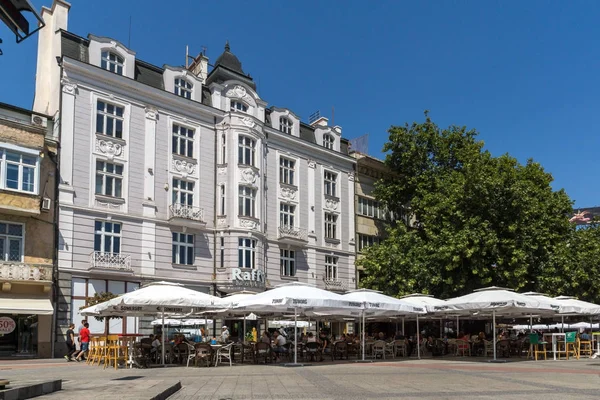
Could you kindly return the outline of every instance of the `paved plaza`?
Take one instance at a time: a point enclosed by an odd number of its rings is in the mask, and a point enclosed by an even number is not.
[[[478,359],[444,359],[398,360],[365,364],[357,364],[351,361],[342,363],[318,363],[303,368],[286,368],[275,365],[248,365],[220,366],[216,368],[191,368],[179,367],[121,370],[106,369],[57,360],[20,361],[0,361],[0,378],[7,378],[15,384],[63,378],[63,390],[40,398],[68,400],[137,399],[151,399],[179,382],[183,387],[169,398],[173,400],[194,399],[443,399],[471,398],[476,399],[597,399],[600,394],[600,360],[538,361],[512,360],[506,363],[494,364]]]

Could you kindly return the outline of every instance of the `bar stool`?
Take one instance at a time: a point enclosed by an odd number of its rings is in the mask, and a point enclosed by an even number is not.
[[[95,362],[97,366],[101,365],[99,364],[106,361],[105,360],[107,353],[107,337],[105,336],[100,336],[96,338],[96,345],[97,349],[95,352],[94,358],[91,363],[93,366]]]
[[[116,370],[118,367],[118,361],[120,357],[120,352],[121,346],[120,341],[118,335],[107,335],[107,353],[105,359],[104,368],[113,365]]]

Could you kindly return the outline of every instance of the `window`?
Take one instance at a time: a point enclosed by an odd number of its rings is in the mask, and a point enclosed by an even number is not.
[[[123,133],[124,107],[98,100],[97,103],[96,128],[96,132],[111,137],[122,139]]]
[[[363,248],[372,246],[375,244],[379,244],[380,242],[380,238],[376,236],[366,235],[362,234],[358,234],[358,251],[361,251]]]
[[[293,133],[292,132],[292,126],[293,124],[291,120],[285,117],[280,117],[279,122],[279,130],[284,133],[289,134]]]
[[[295,206],[283,203],[280,203],[280,227],[286,227],[293,228],[295,224]]]
[[[359,215],[381,219],[385,218],[385,211],[382,205],[378,201],[371,199],[363,197],[358,197],[358,208],[357,212]]]
[[[221,141],[221,164],[227,164],[226,143],[226,135],[224,134],[222,134]]]
[[[249,268],[256,269],[256,240],[248,238],[239,238],[238,257],[238,268]]]
[[[104,253],[113,253],[117,254],[120,253],[121,231],[121,224],[108,221],[95,221],[94,251]]]
[[[117,74],[119,75],[123,75],[124,59],[120,56],[112,52],[108,51],[102,51],[101,56],[101,68]]]
[[[291,277],[295,276],[296,272],[295,263],[295,251],[291,250],[284,249],[280,249],[280,270],[281,276],[287,276]]]
[[[225,268],[225,259],[224,261],[225,253],[225,242],[224,237],[220,237],[220,268]]]
[[[172,133],[173,131],[172,142],[172,153],[187,157],[193,157],[194,143],[194,129],[187,128],[173,123]]]
[[[37,193],[38,167],[38,157],[33,155],[23,154],[16,152],[0,149],[0,173],[2,177],[0,185],[0,188],[5,189],[16,190],[31,193]]]
[[[338,279],[338,257],[332,256],[325,256],[325,279],[328,280],[334,280]]]
[[[189,265],[194,265],[194,234],[187,234],[183,233],[173,232],[172,235],[172,264]]]
[[[324,191],[325,195],[335,197],[337,196],[336,183],[337,178],[337,174],[334,173],[329,171],[325,171],[324,174]]]
[[[115,164],[103,161],[96,161],[96,188],[95,193],[98,194],[118,198],[122,198],[123,165]]]
[[[226,210],[225,185],[220,185],[220,190],[219,209],[219,215],[223,215],[222,216],[226,215]]]
[[[337,239],[337,215],[330,213],[325,213],[325,238],[330,239]]]
[[[240,101],[235,100],[231,100],[230,103],[230,110],[232,111],[236,111],[247,112],[248,108],[247,105]]]
[[[254,166],[255,154],[256,141],[250,137],[244,136],[239,136],[238,141],[238,163],[240,164]]]
[[[328,149],[332,149],[333,151],[335,141],[334,137],[328,134],[324,134],[323,137],[323,146]]]
[[[183,97],[187,99],[191,99],[192,90],[193,86],[191,83],[186,80],[182,78],[176,78],[174,81],[174,93],[179,96]]]
[[[17,224],[4,222],[0,222],[0,251],[2,251],[2,261],[14,261],[19,262],[23,261],[24,226],[21,224]]]
[[[279,171],[280,173],[280,182],[285,184],[294,185],[295,177],[295,161],[282,157],[280,157],[280,167]]]
[[[250,187],[244,186],[239,186],[239,216],[254,217],[255,215],[255,204],[256,190]]]
[[[179,179],[173,178],[172,204],[180,204],[188,206],[193,206],[194,202],[194,182],[191,182]]]

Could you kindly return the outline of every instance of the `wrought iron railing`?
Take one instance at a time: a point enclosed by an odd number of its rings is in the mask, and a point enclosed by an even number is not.
[[[341,291],[346,291],[347,289],[347,285],[346,281],[337,278],[331,279],[324,278],[323,280],[325,284],[325,288],[328,290]]]
[[[91,268],[95,268],[115,270],[126,271],[132,271],[131,262],[131,256],[126,254],[117,253],[113,253],[99,252],[95,252],[91,253],[91,257],[90,264]]]
[[[179,218],[192,220],[200,222],[205,224],[204,216],[204,212],[203,208],[188,205],[179,203],[176,203],[169,206],[170,214],[170,218]]]
[[[307,230],[292,226],[279,226],[279,233],[278,238],[291,238],[303,241],[307,241]]]

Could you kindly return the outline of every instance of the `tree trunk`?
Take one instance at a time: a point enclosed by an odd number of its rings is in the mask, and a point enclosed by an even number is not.
[[[104,320],[105,325],[104,334],[106,337],[109,333],[109,328],[110,330],[109,323],[109,318],[107,317],[105,317]]]

